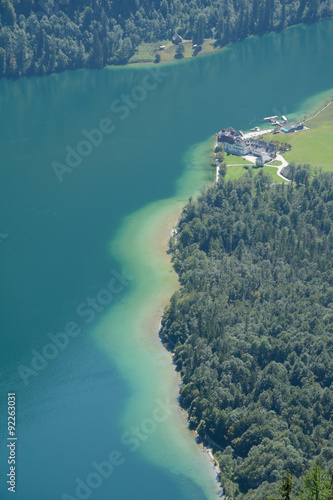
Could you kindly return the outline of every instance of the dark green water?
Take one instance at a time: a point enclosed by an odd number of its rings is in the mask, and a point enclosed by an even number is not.
[[[230,125],[245,130],[251,128],[259,118],[273,114],[297,115],[305,112],[305,101],[311,98],[314,106],[333,86],[333,20],[309,26],[299,26],[282,33],[249,39],[215,55],[160,68],[161,74],[153,78],[146,68],[116,68],[99,71],[81,71],[15,81],[0,81],[0,119],[1,203],[0,229],[1,281],[1,402],[0,485],[0,499],[11,498],[6,485],[7,463],[6,394],[15,391],[17,395],[17,500],[58,500],[66,492],[74,498],[130,500],[208,499],[216,497],[216,487],[210,466],[197,449],[190,454],[177,448],[173,456],[168,447],[160,446],[163,429],[149,437],[150,446],[159,448],[150,461],[140,447],[133,453],[120,439],[128,429],[128,409],[139,396],[144,402],[155,388],[155,381],[150,379],[149,356],[141,362],[123,330],[124,342],[118,342],[115,352],[104,351],[94,337],[94,330],[106,321],[113,308],[123,304],[124,311],[138,280],[144,281],[139,271],[129,279],[116,277],[122,272],[121,256],[116,259],[110,255],[109,245],[129,215],[158,200],[174,196],[178,180],[184,171],[188,151],[195,144],[205,142],[215,131]],[[106,117],[112,121],[115,130],[103,137],[71,172],[66,171],[60,183],[54,171],[54,161],[66,165],[66,147],[76,148],[86,138],[82,131],[96,129]],[[95,470],[91,464],[104,461],[113,450],[119,450],[126,459],[90,493],[75,496],[76,478],[84,479]],[[63,331],[69,322],[75,322],[81,330],[64,348],[46,348],[52,334]],[[125,378],[121,365],[124,358],[133,361],[146,382],[134,390],[135,371]],[[115,100],[132,93],[138,99],[121,112]],[[133,262],[139,261],[138,249],[133,246],[131,253]],[[45,349],[48,361],[33,359]],[[121,327],[122,319],[118,313],[114,331]],[[111,291],[104,291],[112,278]],[[151,90],[142,91],[143,83]],[[178,474],[169,465],[172,461]]]

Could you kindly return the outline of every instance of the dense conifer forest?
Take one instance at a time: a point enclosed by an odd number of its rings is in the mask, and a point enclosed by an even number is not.
[[[180,401],[189,416],[190,428],[196,429],[201,438],[212,444],[222,472],[221,479],[229,498],[266,499],[278,491],[277,487],[287,470],[294,476],[294,488],[299,487],[314,460],[327,473],[333,469],[333,173],[311,173],[308,166],[292,166],[290,185],[273,185],[270,176],[261,172],[254,177],[249,172],[238,181],[220,181],[201,195],[197,201],[190,200],[182,213],[177,234],[170,241],[170,249],[181,287],[173,296],[164,314],[160,333],[163,341],[171,346],[174,354],[174,362],[182,377]],[[329,496],[301,498],[333,498]]]
[[[16,77],[36,74],[40,75],[78,68],[99,68],[106,65],[127,63],[140,43],[171,39],[176,31],[184,37],[200,45],[205,38],[214,38],[217,45],[224,45],[231,41],[242,39],[251,34],[261,34],[274,30],[278,30],[302,22],[310,22],[332,16],[333,8],[331,0],[74,0],[0,0],[0,76]]]

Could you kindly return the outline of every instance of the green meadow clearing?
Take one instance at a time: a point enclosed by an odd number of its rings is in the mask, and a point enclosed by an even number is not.
[[[241,157],[234,155],[229,154],[225,154],[224,161],[227,165],[227,166],[232,165],[253,165],[252,163],[247,160]]]
[[[265,173],[269,173],[272,177],[274,183],[281,183],[286,182],[277,175],[277,167],[271,167],[266,165],[263,167],[256,167],[252,168],[252,174],[257,175],[259,171],[263,170]],[[249,170],[246,167],[234,165],[227,168],[227,173],[224,179],[230,180],[239,178]]]
[[[333,171],[333,104],[332,104],[316,117],[306,122],[305,125],[311,129],[288,135],[281,133],[274,135],[269,135],[265,136],[265,141],[276,140],[282,142],[289,142],[293,148],[282,156],[290,163],[293,162],[302,164],[307,163],[314,167],[320,168],[324,171]]]
[[[248,167],[252,167],[253,175],[256,175],[262,169],[265,173],[269,173],[273,177],[273,181],[277,183],[281,183],[286,182],[277,175],[277,169],[276,167],[281,165],[281,162],[277,161],[270,164],[272,165],[266,165],[263,167],[256,167],[255,164],[251,163],[247,160],[241,157],[234,155],[229,154],[225,154],[224,161],[227,165],[227,173],[225,177],[227,179],[237,179],[239,178],[248,171]]]
[[[175,58],[177,45],[173,44],[169,39],[158,43],[141,43],[136,50],[136,53],[129,59],[129,64],[148,63],[154,62],[157,54],[160,54],[160,63],[175,61],[178,60]],[[205,39],[200,51],[193,49],[192,40],[184,40],[182,44],[185,50],[183,58],[179,59],[180,60],[207,54],[222,50],[220,46],[216,48],[214,39]],[[164,49],[160,51],[160,46],[162,46],[165,45]]]

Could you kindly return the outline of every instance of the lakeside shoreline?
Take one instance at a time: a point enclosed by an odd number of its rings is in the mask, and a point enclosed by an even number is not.
[[[173,293],[179,290],[180,286],[177,273],[174,270],[171,261],[171,256],[167,251],[170,237],[173,235],[185,204],[181,200],[178,207],[166,214],[165,219],[161,219],[161,224],[157,231],[157,252],[160,253],[160,257],[166,260],[172,269],[172,274],[175,275],[176,280]],[[162,340],[159,335],[160,329],[165,307],[170,303],[171,295],[161,300],[158,308],[156,308],[156,314],[147,320],[146,327],[155,337],[159,339],[162,346],[170,355],[170,360],[177,376],[179,380],[177,387],[177,392],[179,397],[179,389],[182,383],[182,378],[180,374],[176,369],[173,360],[173,352]],[[216,480],[220,488],[223,488],[219,475],[221,471],[217,461],[214,457],[212,449],[209,445],[208,441],[202,440],[196,430],[189,429],[189,414],[178,402],[181,415],[186,419],[186,424],[195,442],[199,449],[205,453],[208,457],[213,469],[216,474]],[[221,498],[225,498],[221,490]]]
[[[274,30],[260,35],[258,34],[250,34],[244,38],[231,41],[224,45],[213,48],[207,52],[199,52],[195,55],[188,55],[181,58],[176,58],[174,57],[167,60],[156,62],[152,59],[147,61],[129,61],[125,64],[107,65],[103,68],[124,68],[152,66],[166,66],[172,64],[178,64],[182,62],[194,60],[199,57],[211,56],[224,51],[234,44],[241,43],[249,39],[257,37],[261,37],[273,34],[278,34],[295,28],[305,23],[300,23],[298,24],[294,24],[286,27],[281,30]],[[210,39],[204,39],[203,46],[208,43],[208,44],[216,43],[216,40]],[[163,40],[155,42],[147,43],[147,45],[155,45],[157,46],[162,44]],[[333,17],[325,17],[314,22],[316,23],[332,19]],[[136,53],[139,51],[141,46],[147,42],[142,42],[136,49]],[[192,43],[192,40],[183,40],[184,43]],[[156,49],[156,54],[164,52]],[[177,45],[173,45],[176,51]],[[167,42],[172,44],[171,39]]]
[[[190,155],[185,158],[185,171],[176,184],[174,197],[153,202],[127,217],[110,245],[110,252],[124,267],[126,271],[133,279],[130,289],[121,302],[117,303],[103,319],[94,332],[94,336],[100,345],[101,349],[113,358],[122,377],[128,386],[131,395],[126,404],[122,420],[124,429],[130,429],[145,421],[152,413],[157,399],[169,401],[171,412],[166,425],[155,431],[153,440],[148,439],[141,444],[140,452],[155,466],[161,467],[173,474],[183,476],[192,492],[198,487],[209,500],[221,499],[221,487],[214,466],[207,450],[199,447],[188,425],[187,415],[178,403],[181,380],[172,363],[171,355],[162,343],[158,334],[159,327],[164,310],[174,292],[179,289],[178,276],[173,269],[170,256],[167,252],[171,232],[177,223],[189,196],[197,196],[202,188],[213,183],[213,173],[209,168],[209,158],[207,154],[211,140],[207,141],[203,141],[202,162],[198,161],[198,145],[191,149]],[[163,448],[163,461],[160,452]]]
[[[203,53],[199,52],[195,55],[188,55],[181,58],[176,58],[174,57],[167,60],[156,62],[152,59],[148,61],[129,61],[125,64],[110,65],[106,65],[105,68],[127,68],[151,66],[166,66],[172,64],[178,64],[182,62],[195,60],[196,58],[201,57],[211,56],[229,49],[229,47],[235,44],[240,43],[252,38],[265,36],[273,34],[277,34],[288,31],[304,24],[303,22],[298,24],[294,24],[286,27],[281,30],[276,30],[270,31],[261,35],[257,34],[250,34],[244,38],[229,42],[222,46],[215,47],[208,51]],[[333,19],[333,17],[325,17],[314,22],[323,22],[327,20]],[[202,45],[208,44],[212,44],[213,39],[205,39]],[[163,41],[151,42],[150,45],[160,45]],[[147,42],[143,42],[136,48],[136,52],[139,51],[141,46]],[[192,44],[192,40],[184,40],[183,42]],[[156,54],[164,52],[156,49]],[[177,45],[173,45],[176,51]],[[172,43],[170,39],[168,43]],[[215,39],[213,43],[217,43]]]
[[[259,38],[274,34],[278,35],[282,32],[309,24],[304,21],[297,24],[292,24],[281,29],[277,27],[267,32],[247,34],[244,38],[234,38],[223,45],[217,45],[218,41],[213,38],[206,38],[202,44],[202,49],[196,52],[196,47],[193,46],[193,41],[188,39],[183,41],[186,46],[185,55],[179,58],[175,57],[175,51],[177,46],[170,39],[153,42],[142,42],[134,48],[135,52],[126,63],[117,63],[108,64],[103,62],[99,65],[90,65],[86,66],[85,63],[75,64],[69,65],[58,69],[57,65],[51,70],[44,68],[43,72],[36,71],[21,72],[13,74],[5,73],[1,76],[1,79],[12,81],[19,80],[23,78],[42,77],[46,77],[52,75],[57,75],[68,71],[71,72],[79,70],[97,70],[115,68],[138,67],[150,65],[164,65],[177,63],[192,60],[198,57],[213,55],[223,51],[236,44],[243,43],[247,40],[253,38]],[[160,50],[161,45],[165,43],[167,47],[173,46],[175,50],[165,58],[162,57],[160,61],[156,61],[156,55],[163,53],[164,49]],[[138,53],[142,50],[143,46],[150,46],[150,52],[153,52],[148,57],[142,56],[142,59],[135,59]],[[328,15],[310,22],[309,25],[333,20],[333,15]],[[188,50],[192,51],[191,55]]]
[[[209,445],[209,439],[202,439],[196,430],[190,430],[188,424],[188,428],[193,436],[193,438],[197,445],[203,452],[207,454],[209,459],[216,474],[216,479],[221,489],[221,498],[224,499],[223,486],[220,478],[221,470],[219,466],[218,462],[215,458],[213,452],[213,446]],[[162,345],[168,352],[170,354],[172,366],[176,367],[173,358],[174,358],[173,347],[169,341],[164,343],[159,334],[162,326],[162,322],[163,314],[162,314],[157,328],[155,328],[156,333],[159,337]],[[189,421],[189,413],[179,404],[180,411],[186,419],[187,424]],[[175,369],[175,371],[179,378],[179,382],[178,389],[179,389],[182,383],[182,378],[180,373]],[[170,236],[174,236],[173,229]],[[179,290],[179,287],[175,290],[175,291]],[[164,304],[167,305],[168,303]]]

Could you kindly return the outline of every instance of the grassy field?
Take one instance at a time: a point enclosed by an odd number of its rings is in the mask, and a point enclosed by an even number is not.
[[[159,54],[161,58],[160,63],[166,62],[175,61],[176,50],[177,46],[168,40],[156,43],[144,43],[140,44],[135,53],[129,61],[129,64],[140,63],[153,63],[157,54]],[[184,58],[179,60],[207,54],[221,50],[221,48],[214,48],[214,39],[205,39],[200,52],[196,53],[193,48],[191,40],[184,40],[183,45],[185,49]],[[161,51],[159,47],[165,44],[165,48]]]
[[[265,140],[277,140],[281,142],[287,142],[292,145],[292,149],[283,155],[288,162],[302,163],[308,163],[313,167],[320,167],[324,171],[333,171],[333,103],[316,117],[307,121],[305,125],[311,129],[297,133],[288,135],[281,133],[274,135],[269,135],[265,136]]]
[[[260,170],[262,170],[266,173],[269,173],[272,177],[274,183],[283,183],[284,181],[277,174],[277,168],[265,165],[264,167],[254,168],[253,167],[252,173],[253,171],[253,175],[257,175]],[[240,178],[242,175],[248,171],[245,167],[241,166],[231,166],[227,168],[227,173],[225,178],[231,180]]]
[[[225,154],[224,161],[228,166],[231,165],[254,165],[249,162],[249,161],[238,156],[229,154]]]
[[[278,183],[285,182],[277,174],[277,168],[273,168],[276,166],[280,166],[282,162],[278,161],[271,162],[271,166],[267,165],[263,167],[257,167],[252,163],[245,159],[236,155],[226,154],[224,160],[227,165],[227,170],[226,179],[237,179],[241,177],[245,173],[248,171],[247,166],[254,167],[252,171],[255,176],[261,169],[266,173],[269,173],[273,178],[273,182]]]
[[[273,168],[281,165],[281,161],[275,161],[271,162],[270,166],[266,165],[263,167],[255,167],[255,165],[247,160],[235,155],[226,154],[224,160],[227,165],[227,172],[226,179],[237,179],[241,177],[244,173],[248,171],[247,166],[253,167],[253,174],[256,175],[262,169],[265,173],[269,173],[273,178],[273,182],[278,183],[285,182],[277,174],[277,168]]]
[[[312,129],[321,126],[325,125],[329,125],[333,123],[333,103],[331,103],[327,108],[315,117],[310,119],[306,121],[306,125],[310,127]]]

